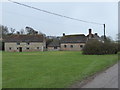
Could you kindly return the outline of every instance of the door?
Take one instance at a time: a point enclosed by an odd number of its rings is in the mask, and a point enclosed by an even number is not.
[[[19,47],[19,52],[22,52],[22,47]]]

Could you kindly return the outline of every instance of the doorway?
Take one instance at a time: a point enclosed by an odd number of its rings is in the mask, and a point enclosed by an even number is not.
[[[22,52],[22,47],[19,47],[19,52]]]

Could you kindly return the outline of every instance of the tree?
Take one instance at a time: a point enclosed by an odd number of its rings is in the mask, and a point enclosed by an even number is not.
[[[97,40],[89,40],[86,44],[84,48],[83,49],[83,54],[90,55],[98,55],[111,54],[117,54],[118,50],[117,44],[112,42],[104,42],[104,43]]]
[[[4,36],[10,33],[9,32],[9,31],[7,26],[0,25],[0,38],[1,38],[3,37],[1,36]],[[0,41],[0,50],[4,50],[4,41],[3,43],[2,39]]]
[[[112,37],[108,36],[106,36],[104,40],[104,36],[100,36],[102,37],[100,38],[106,42],[112,42],[112,40],[113,42]]]
[[[7,26],[0,25],[0,36],[9,34],[9,31]]]
[[[37,31],[32,28],[27,26],[25,29],[26,29],[27,34],[38,34],[38,31]]]
[[[21,34],[25,34],[25,30],[23,29],[22,29],[18,32]]]
[[[16,30],[14,28],[10,28],[11,34],[15,34],[14,33]]]

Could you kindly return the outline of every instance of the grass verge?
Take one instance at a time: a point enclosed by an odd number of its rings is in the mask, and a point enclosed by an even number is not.
[[[3,88],[62,88],[67,87],[72,84],[78,80],[82,80],[87,77],[94,74],[95,73],[106,68],[107,67],[117,62],[118,58],[118,56],[116,55],[82,55],[81,52],[69,51],[55,51],[53,52],[27,52],[17,53],[3,52],[3,57],[2,61],[3,67]]]

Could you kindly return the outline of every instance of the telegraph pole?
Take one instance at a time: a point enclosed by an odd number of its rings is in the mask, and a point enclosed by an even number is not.
[[[105,24],[103,24],[104,28],[104,42],[106,38],[105,31],[105,26],[106,28]]]

